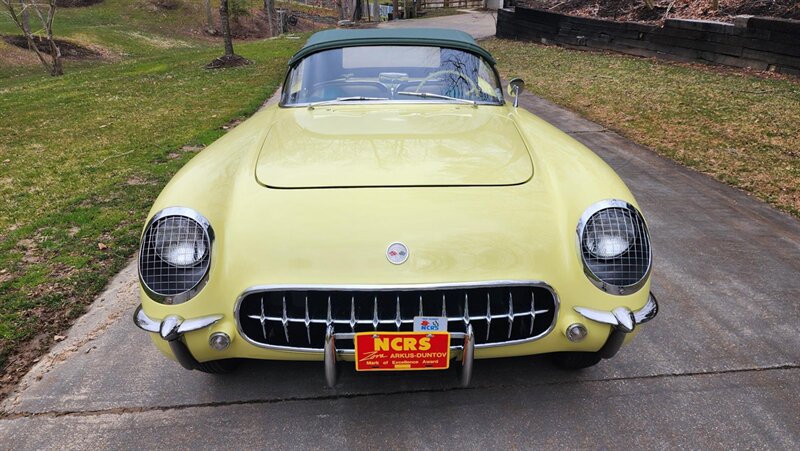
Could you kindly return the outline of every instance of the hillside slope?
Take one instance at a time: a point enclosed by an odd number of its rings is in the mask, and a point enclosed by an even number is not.
[[[643,0],[518,0],[517,5],[550,10],[556,12],[581,16],[615,19],[623,21],[633,21],[656,22],[664,19],[668,12],[668,18],[701,19],[732,22],[735,15],[753,15],[800,19],[800,1],[794,0],[718,0],[719,8],[713,9],[711,0],[653,0],[654,9],[648,8]]]

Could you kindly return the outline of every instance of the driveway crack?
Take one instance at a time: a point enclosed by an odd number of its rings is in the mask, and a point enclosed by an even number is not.
[[[164,411],[176,411],[195,408],[277,404],[291,402],[323,401],[406,395],[410,394],[443,393],[458,391],[473,391],[489,389],[519,388],[519,385],[497,384],[489,384],[467,387],[453,387],[398,391],[389,391],[366,393],[352,393],[344,394],[332,393],[328,395],[304,396],[296,396],[268,399],[260,399],[229,401],[218,401],[202,403],[158,406],[126,407],[91,410],[78,410],[27,412],[0,412],[0,421],[22,418],[54,418],[68,416],[92,416],[130,414]],[[800,369],[800,362],[761,367],[755,367],[710,371],[702,371],[678,373],[667,373],[654,375],[632,376],[564,381],[555,381],[533,384],[530,386],[546,386],[606,382],[633,381],[652,380],[701,376],[711,376],[769,371]]]

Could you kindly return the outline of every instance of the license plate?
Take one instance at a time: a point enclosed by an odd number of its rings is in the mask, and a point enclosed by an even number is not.
[[[450,335],[446,332],[365,332],[354,335],[356,371],[384,370],[433,370],[449,368],[450,354]]]

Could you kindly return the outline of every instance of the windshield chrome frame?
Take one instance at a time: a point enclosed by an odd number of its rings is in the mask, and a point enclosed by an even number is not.
[[[451,101],[442,99],[434,100],[416,100],[402,99],[398,100],[391,99],[378,101],[338,102],[334,100],[325,103],[324,107],[347,105],[351,106],[364,105],[397,105],[412,104],[417,105],[421,104],[430,105],[450,105],[471,106],[461,101]],[[502,80],[495,66],[478,54],[461,49],[456,49],[444,46],[427,46],[432,47],[462,51],[470,54],[482,60],[491,70],[499,84],[500,89],[499,92],[500,97],[499,102],[474,101],[474,106],[505,106],[506,102],[503,90]],[[285,89],[292,70],[306,59],[321,52],[316,52],[306,56],[288,68],[283,82],[280,87],[280,95],[278,103],[278,108],[308,108],[310,104],[317,102],[308,102],[289,104],[285,104]],[[372,47],[380,47],[386,45],[375,45]],[[327,49],[321,51],[332,50],[334,49]]]

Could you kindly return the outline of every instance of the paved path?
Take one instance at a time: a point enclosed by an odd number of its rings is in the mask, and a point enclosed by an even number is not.
[[[384,22],[379,25],[379,28],[406,28],[431,27],[462,30],[468,32],[476,39],[481,39],[494,36],[496,27],[496,12],[484,12],[470,11],[462,14],[426,19],[403,20]]]
[[[750,448],[797,449],[800,442],[800,268],[800,222],[710,178],[674,164],[600,126],[527,93],[520,104],[588,145],[618,171],[638,198],[651,227],[655,257],[654,290],[663,304],[659,317],[613,359],[580,373],[561,372],[542,357],[477,361],[472,388],[457,389],[454,374],[358,374],[346,368],[337,391],[326,389],[320,363],[248,362],[234,375],[220,377],[185,371],[160,356],[129,320],[135,303],[135,266],[130,266],[60,344],[24,380],[20,391],[1,405],[8,416],[0,421],[0,441],[5,449],[91,448],[446,448],[602,448],[623,447],[664,448]]]

